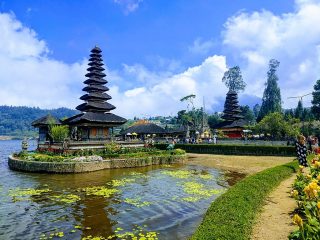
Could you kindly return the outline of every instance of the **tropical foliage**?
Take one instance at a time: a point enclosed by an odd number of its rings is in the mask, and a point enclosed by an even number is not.
[[[266,136],[270,136],[271,139],[278,139],[291,138],[297,136],[299,133],[299,120],[294,118],[291,118],[286,121],[283,114],[279,112],[272,112],[274,113],[270,113],[263,118],[260,122],[252,127],[251,127],[253,131],[260,134],[264,134]]]
[[[69,127],[65,125],[52,125],[54,126],[50,126],[50,130],[49,130],[51,138],[52,136],[53,141],[57,142],[61,142],[67,138],[68,138],[69,134]]]

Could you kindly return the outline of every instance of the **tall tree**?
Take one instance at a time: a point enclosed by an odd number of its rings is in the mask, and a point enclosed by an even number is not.
[[[278,77],[276,73],[277,69],[279,66],[280,62],[272,58],[269,62],[269,70],[267,73],[267,78],[266,87],[263,94],[262,104],[257,121],[259,121],[265,116],[270,113],[277,112],[281,112],[281,96],[280,89],[278,86]]]
[[[230,68],[225,72],[223,77],[222,80],[231,91],[239,92],[240,90],[244,90],[246,86],[246,84],[243,80],[240,68],[239,66],[235,66],[235,67]]]
[[[259,104],[255,104],[253,108],[253,112],[256,119],[257,118],[259,114],[261,106]]]
[[[299,99],[297,107],[295,110],[295,115],[294,113],[295,118],[302,120],[303,120],[304,115],[303,112],[304,114],[304,109],[302,103],[301,99],[300,101]]]
[[[314,86],[314,91],[312,93],[313,98],[312,101],[312,112],[315,118],[319,120],[320,120],[320,79],[319,79]]]
[[[253,124],[255,122],[255,118],[254,113],[250,108],[248,105],[244,105],[246,106],[240,106],[240,110],[242,111],[241,114],[244,118],[245,121],[249,124]]]

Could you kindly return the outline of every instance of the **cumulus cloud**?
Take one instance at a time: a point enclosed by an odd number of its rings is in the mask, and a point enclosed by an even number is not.
[[[45,41],[39,39],[34,31],[24,26],[11,14],[0,14],[0,30],[3,34],[0,40],[0,82],[2,87],[0,93],[2,97],[1,104],[14,105],[38,106],[44,108],[68,107],[73,108],[82,102],[79,100],[87,66],[87,60],[70,64],[50,58],[50,52]],[[109,102],[117,106],[116,113],[127,117],[164,114],[174,114],[180,109],[185,108],[184,104],[180,102],[181,97],[191,94],[195,94],[199,97],[196,103],[199,108],[202,104],[202,96],[206,96],[207,106],[214,106],[220,103],[216,100],[225,94],[226,90],[221,81],[222,76],[226,68],[226,58],[222,56],[213,56],[204,60],[199,66],[191,67],[180,73],[176,74],[169,72],[153,72],[140,64],[128,65],[124,64],[122,71],[107,69],[109,93],[114,98]]]
[[[124,12],[126,15],[131,13],[132,12],[136,11],[139,7],[139,5],[144,1],[142,0],[114,0],[115,3],[121,6],[124,10]]]
[[[269,59],[274,58],[280,61],[279,74],[279,83],[284,104],[284,107],[296,107],[297,101],[288,99],[289,96],[303,95],[312,91],[315,81],[319,78],[320,64],[320,30],[317,25],[320,20],[320,2],[313,0],[298,0],[296,3],[295,11],[277,16],[271,12],[263,10],[262,11],[250,13],[242,12],[228,19],[225,25],[225,30],[223,34],[223,42],[241,62],[244,77],[248,83],[246,92],[258,96],[262,96],[266,79],[267,68]],[[309,106],[311,97],[305,99],[305,104]]]
[[[191,94],[195,94],[197,97],[195,103],[197,107],[202,107],[202,98],[204,95],[206,104],[211,111],[216,110],[217,106],[221,108],[221,99],[224,99],[227,90],[221,81],[223,74],[226,70],[226,58],[223,56],[219,56],[215,55],[207,58],[198,66],[188,68],[188,69],[181,73],[172,75],[164,78],[160,77],[158,82],[148,87],[138,87],[127,91],[123,94],[117,85],[110,88],[110,92],[113,97],[113,102],[118,108],[114,111],[124,115],[125,116],[132,116],[173,115],[179,110],[186,108],[185,104],[180,102],[180,99],[185,96]]]
[[[85,74],[85,65],[81,62],[69,65],[57,60],[51,59],[48,56],[49,51],[45,41],[39,39],[34,31],[24,26],[17,20],[13,14],[2,13],[0,16],[0,31],[2,35],[0,39],[0,80],[1,86],[0,91],[1,101],[1,105],[18,105],[39,106],[47,108],[51,108],[67,106],[71,106],[75,103],[79,93],[74,86],[80,87],[83,80],[83,74]]]
[[[198,38],[193,42],[192,46],[188,46],[190,47],[188,48],[191,53],[196,54],[204,55],[206,54],[214,47],[215,43],[212,41],[211,40],[205,41],[200,38]]]

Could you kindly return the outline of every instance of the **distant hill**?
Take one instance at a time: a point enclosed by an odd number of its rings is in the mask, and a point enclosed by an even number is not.
[[[0,106],[0,135],[5,136],[23,137],[24,136],[36,136],[37,134],[36,130],[31,126],[31,122],[37,119],[50,113],[50,114],[59,118],[69,117],[78,113],[78,111],[65,108],[59,108],[50,110],[46,109],[42,109],[33,107],[28,107],[20,106],[22,107],[6,106]]]

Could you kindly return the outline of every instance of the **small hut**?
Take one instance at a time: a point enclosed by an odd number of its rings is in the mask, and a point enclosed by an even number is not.
[[[49,133],[49,126],[52,125],[60,125],[61,123],[61,121],[55,117],[50,114],[47,115],[36,120],[31,123],[33,127],[38,128],[39,130],[39,142],[42,142],[51,141]]]
[[[244,127],[247,123],[243,118],[244,118],[241,114],[240,115],[241,111],[238,101],[238,96],[236,91],[230,90],[227,94],[222,117],[225,120],[221,123],[217,124],[214,128],[221,131],[230,138],[241,138]]]
[[[146,122],[144,123],[139,123],[132,126],[120,132],[120,133],[125,140],[128,136],[132,136],[135,135],[135,137],[140,139],[143,140],[144,140],[149,137],[154,136],[159,137],[163,137],[166,135],[167,131],[163,128],[153,123]]]
[[[110,111],[115,109],[116,107],[107,102],[112,97],[105,92],[110,89],[104,85],[108,82],[103,78],[107,75],[104,73],[103,62],[100,48],[96,46],[91,51],[90,57],[88,65],[89,65],[88,72],[85,76],[89,78],[84,81],[86,85],[82,90],[87,93],[79,98],[85,102],[75,108],[83,113],[78,114],[63,121],[63,124],[69,125],[71,130],[71,138],[74,140],[80,140],[84,141],[93,140],[106,140],[111,139],[113,127],[124,124],[127,120],[110,112]]]

